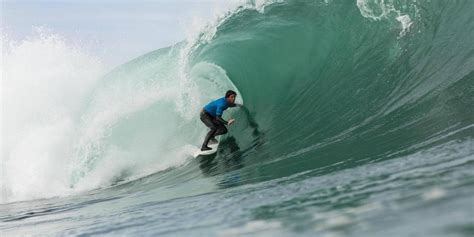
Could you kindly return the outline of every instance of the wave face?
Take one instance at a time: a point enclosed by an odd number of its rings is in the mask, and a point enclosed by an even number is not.
[[[44,228],[44,234],[190,235],[289,235],[301,233],[327,235],[377,236],[383,233],[392,236],[426,234],[428,229],[432,235],[472,233],[472,223],[464,224],[472,215],[467,207],[472,209],[474,113],[474,34],[473,1],[427,1],[328,0],[324,1],[271,1],[265,4],[255,1],[236,9],[193,38],[149,53],[115,69],[81,93],[81,100],[74,100],[74,110],[66,113],[66,123],[58,123],[58,135],[51,138],[39,135],[10,141],[2,156],[6,157],[3,202],[49,197],[86,190],[90,192],[55,200],[12,204],[0,220],[14,223],[34,216],[67,214],[84,221],[66,225],[66,230]],[[192,158],[207,132],[197,117],[200,108],[211,100],[222,96],[227,89],[237,89],[239,102],[246,105],[240,109],[229,109],[225,117],[235,117],[237,121],[222,140],[219,151],[215,156]],[[46,145],[38,147],[49,163],[67,158],[69,169],[37,182],[26,183],[22,181],[42,174],[41,167],[16,173],[22,165],[38,158],[33,154],[20,153],[29,142],[42,139]],[[445,216],[433,216],[438,207],[445,211]],[[51,180],[60,180],[57,186],[48,186]],[[38,127],[39,131],[49,134],[48,127]],[[25,225],[21,233],[34,233]]]
[[[221,96],[220,92],[228,88],[238,91],[220,67],[210,63],[201,62],[185,73],[186,54],[190,49],[183,44],[178,44],[173,47],[157,50],[128,63],[108,74],[91,94],[91,98],[83,114],[77,146],[72,165],[71,186],[75,188],[82,185],[87,185],[83,188],[91,188],[91,183],[95,183],[92,187],[100,187],[131,180],[183,164],[197,151],[205,130],[199,129],[200,121],[195,119],[204,102]]]
[[[340,167],[350,166],[359,162],[384,160],[418,152],[451,141],[471,138],[473,134],[473,97],[474,64],[472,39],[474,31],[470,11],[473,7],[471,2],[465,1],[454,4],[436,2],[410,3],[403,1],[383,3],[376,1],[358,1],[356,5],[339,1],[324,2],[316,1],[292,1],[268,6],[263,13],[253,10],[241,11],[220,25],[212,42],[201,45],[194,53],[193,62],[208,61],[221,66],[241,91],[252,119],[258,126],[258,135],[253,136],[255,129],[245,124],[238,124],[232,134],[242,147],[259,147],[245,152],[251,159],[250,163],[266,163],[261,169],[268,166],[266,178],[280,177],[341,162]],[[395,9],[405,9],[403,13]]]

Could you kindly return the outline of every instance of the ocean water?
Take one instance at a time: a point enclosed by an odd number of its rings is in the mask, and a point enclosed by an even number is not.
[[[326,0],[290,1],[252,1],[231,10],[183,41],[148,53],[109,71],[90,53],[56,35],[41,32],[36,36],[9,47],[2,60],[2,152],[0,210],[0,232],[2,236],[85,236],[94,235],[117,236],[474,236],[474,0],[439,1],[417,0]],[[211,100],[222,96],[228,88],[238,91],[238,100],[245,107],[226,111],[225,118],[235,117],[236,122],[222,138],[218,151],[214,156],[194,157],[207,131],[198,118],[199,109]]]

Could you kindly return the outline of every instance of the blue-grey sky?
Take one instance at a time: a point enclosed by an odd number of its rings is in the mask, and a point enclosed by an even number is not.
[[[196,30],[195,22],[203,22],[210,21],[215,18],[216,13],[222,12],[243,1],[234,0],[109,0],[1,0],[1,25],[2,35],[9,39],[18,41],[33,35],[33,29],[41,27],[76,43],[80,43],[100,57],[106,65],[113,66],[126,62],[133,58],[153,50],[164,47],[185,39],[186,32]]]

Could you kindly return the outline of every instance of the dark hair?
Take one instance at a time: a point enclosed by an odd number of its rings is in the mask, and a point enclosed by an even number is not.
[[[232,90],[228,90],[225,95],[225,98],[228,98],[232,95],[237,95],[237,93],[236,92]]]

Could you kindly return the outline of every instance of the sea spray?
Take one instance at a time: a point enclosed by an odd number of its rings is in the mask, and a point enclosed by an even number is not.
[[[103,75],[105,69],[101,62],[80,45],[39,27],[33,35],[27,39],[17,42],[2,38],[2,45],[6,46],[3,53],[2,77],[2,148],[2,202],[30,199],[47,196],[62,195],[68,192],[67,168],[73,153],[73,139],[78,124],[83,103],[98,79]]]

